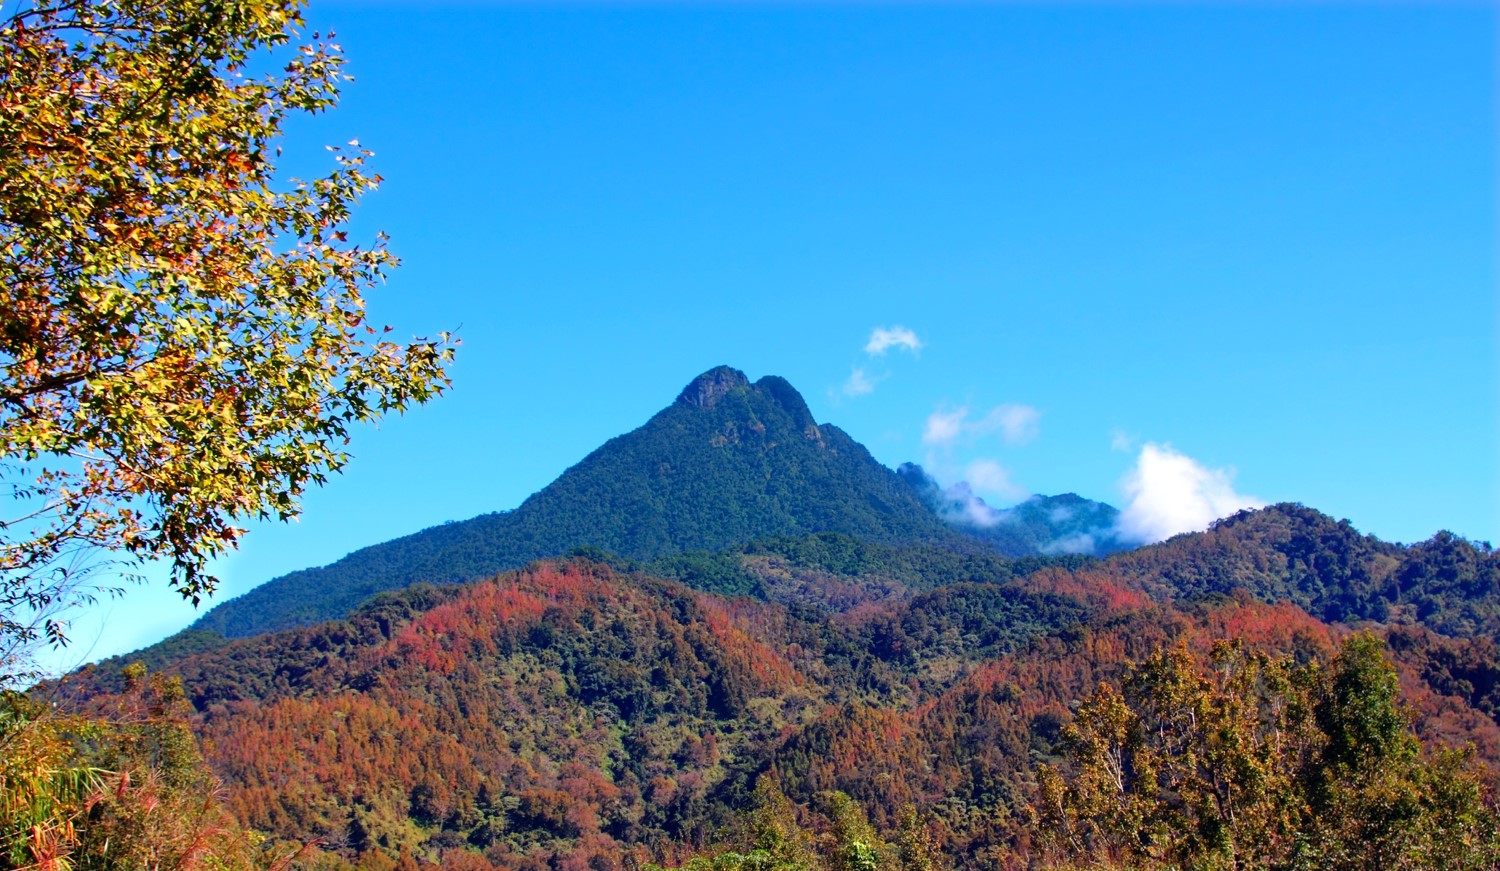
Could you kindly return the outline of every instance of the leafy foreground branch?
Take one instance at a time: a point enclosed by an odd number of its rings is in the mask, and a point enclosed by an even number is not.
[[[301,48],[300,0],[23,0],[0,24],[0,676],[14,678],[16,651],[40,638],[64,641],[62,610],[89,594],[91,570],[112,562],[165,561],[175,587],[196,602],[216,586],[207,562],[235,545],[244,518],[293,517],[304,489],[344,466],[350,426],[424,401],[444,390],[452,345],[446,336],[397,344],[366,320],[364,294],[395,262],[380,236],[369,248],[348,241],[352,204],[381,180],[363,169],[369,153],[355,144],[334,151],[335,170],[313,181],[277,179],[278,141],[288,117],[333,107],[344,75],[338,46],[316,34]]]

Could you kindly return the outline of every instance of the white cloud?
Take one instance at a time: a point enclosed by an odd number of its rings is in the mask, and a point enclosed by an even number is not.
[[[898,325],[888,328],[878,327],[874,329],[864,349],[867,354],[875,356],[885,355],[886,351],[893,347],[916,354],[922,348],[922,343],[912,330]]]
[[[997,509],[991,506],[976,492],[969,482],[961,480],[950,486],[943,488],[941,492],[945,500],[940,510],[943,515],[954,522],[985,528],[993,527],[1002,523],[1012,523],[1016,521],[1014,509]]]
[[[1213,521],[1245,508],[1258,508],[1264,505],[1263,501],[1235,492],[1233,486],[1234,470],[1207,468],[1165,444],[1146,443],[1141,449],[1135,466],[1121,481],[1120,485],[1128,503],[1119,516],[1117,528],[1122,538],[1142,542],[1157,542],[1179,533],[1206,529]]]
[[[1097,550],[1097,542],[1093,534],[1086,532],[1081,532],[1060,538],[1047,543],[1041,547],[1042,553],[1050,555],[1067,554],[1067,555],[1094,554]]]
[[[965,479],[974,490],[994,495],[1006,500],[1018,500],[1028,495],[1027,491],[1012,480],[1009,472],[996,460],[985,458],[970,462],[965,470]]]
[[[1039,424],[1041,412],[1035,408],[1027,405],[1003,404],[991,410],[986,417],[974,425],[974,433],[978,437],[998,430],[1006,443],[1014,445],[1023,444],[1036,438],[1039,433]]]
[[[1122,429],[1116,428],[1111,431],[1111,450],[1118,452],[1127,452],[1132,451],[1136,443],[1135,437],[1129,435]]]
[[[876,379],[872,379],[864,369],[859,367],[853,367],[849,378],[841,389],[846,396],[858,396],[871,393],[875,388]]]
[[[863,349],[867,357],[883,357],[890,348],[909,352],[916,357],[923,344],[912,330],[898,325],[887,328],[876,327]],[[871,394],[879,382],[891,374],[887,371],[877,371],[873,374],[867,367],[856,364],[852,368],[851,374],[839,390],[843,396],[852,397]],[[828,394],[837,402],[838,396],[831,387]]]
[[[978,496],[967,482],[960,481],[950,487],[944,488],[943,493],[948,501],[943,510],[944,515],[957,521],[984,528],[994,526],[1002,520],[1003,513],[991,507]]]
[[[972,441],[997,432],[1007,444],[1020,445],[1035,439],[1039,433],[1040,411],[1031,406],[1011,404],[1005,404],[996,407],[976,421],[969,421],[969,408],[965,406],[950,410],[938,409],[929,416],[924,427],[923,443],[935,446],[950,446],[960,441]]]
[[[922,441],[928,445],[950,445],[959,439],[964,433],[964,422],[969,409],[962,407],[951,411],[936,410],[929,416],[924,426]]]

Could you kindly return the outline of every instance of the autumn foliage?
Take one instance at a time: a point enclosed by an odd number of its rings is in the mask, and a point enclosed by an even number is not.
[[[13,657],[40,635],[60,644],[66,623],[59,613],[86,595],[99,564],[164,560],[179,591],[196,601],[215,587],[207,561],[235,545],[246,517],[293,517],[301,492],[347,462],[344,446],[352,424],[423,402],[443,389],[451,347],[444,338],[394,343],[366,320],[364,294],[395,263],[380,237],[363,247],[347,235],[351,208],[380,179],[362,166],[370,153],[355,143],[335,149],[330,174],[305,182],[277,174],[278,140],[289,117],[332,107],[344,78],[338,45],[318,34],[303,35],[298,0],[233,0],[206,4],[181,0],[25,0],[7,6],[0,21],[0,479],[9,500],[0,525],[0,680],[23,669]]]
[[[685,582],[743,572],[756,596],[728,597],[591,559],[546,562],[464,586],[418,586],[376,597],[342,621],[236,640],[195,639],[161,667],[181,677],[206,757],[226,785],[226,805],[239,822],[290,844],[316,844],[304,861],[326,868],[639,868],[1022,868],[1040,863],[1272,868],[1297,855],[1339,868],[1376,860],[1403,867],[1482,867],[1500,733],[1494,702],[1500,668],[1491,639],[1443,634],[1398,610],[1364,627],[1322,620],[1297,603],[1298,589],[1329,597],[1371,559],[1410,589],[1462,589],[1466,542],[1396,550],[1356,538],[1316,517],[1275,509],[1158,547],[1099,560],[1032,564],[1028,573],[927,548],[872,547],[825,535],[670,562]],[[1338,715],[1339,674],[1368,675],[1384,753],[1375,769],[1350,764],[1370,741]],[[81,698],[122,689],[112,664],[74,677]],[[1415,808],[1421,824],[1373,829],[1395,809]],[[1189,586],[1181,596],[1162,586],[1172,576]],[[1435,831],[1466,832],[1459,843],[1434,837]]]

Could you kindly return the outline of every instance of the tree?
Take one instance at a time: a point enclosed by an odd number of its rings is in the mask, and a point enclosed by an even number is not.
[[[148,674],[137,663],[125,669],[126,691],[94,715],[66,714],[21,693],[0,690],[0,868],[102,870],[151,868],[282,869],[301,852],[293,848],[267,849],[265,838],[238,825],[220,801],[220,784],[203,761],[187,720],[190,709],[177,679]]]
[[[830,871],[877,871],[886,865],[887,848],[869,822],[863,808],[845,793],[838,791],[828,791],[818,795],[828,821],[829,831],[824,838],[823,848]]]
[[[1500,866],[1500,825],[1495,808],[1484,800],[1467,753],[1452,750],[1425,754],[1421,742],[1410,732],[1409,713],[1401,706],[1398,677],[1385,658],[1382,642],[1370,634],[1354,635],[1342,646],[1312,712],[1326,741],[1303,779],[1310,813],[1309,836],[1299,850],[1302,865],[1339,871],[1372,868],[1492,869]]]
[[[1329,666],[1249,654],[1233,643],[1217,645],[1205,670],[1185,647],[1157,652],[1130,673],[1123,694],[1106,685],[1083,703],[1066,735],[1073,751],[1070,774],[1045,766],[1039,775],[1040,801],[1036,810],[1043,843],[1060,859],[1135,868],[1475,868],[1494,868],[1500,856],[1495,808],[1483,798],[1480,777],[1465,754],[1448,751],[1424,752],[1400,703],[1397,676],[1374,635],[1356,635],[1347,640]]]
[[[26,0],[0,24],[0,479],[8,498],[0,525],[0,663],[40,637],[65,642],[62,611],[100,589],[90,572],[160,560],[170,566],[170,582],[195,604],[216,586],[207,561],[234,546],[245,518],[294,517],[305,488],[344,466],[351,425],[418,404],[443,391],[454,344],[446,334],[398,345],[366,321],[364,294],[395,263],[381,234],[369,248],[348,241],[352,204],[381,180],[362,166],[369,153],[354,143],[334,151],[335,169],[314,181],[277,180],[277,142],[288,116],[331,108],[346,77],[332,33],[293,50],[303,24],[299,0]]]

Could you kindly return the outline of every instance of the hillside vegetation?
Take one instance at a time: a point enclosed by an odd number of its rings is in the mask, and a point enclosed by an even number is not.
[[[965,546],[963,537],[946,526],[901,479],[835,426],[816,424],[800,395],[785,380],[770,376],[752,384],[738,371],[722,366],[696,378],[675,401],[635,431],[609,441],[513,510],[447,524],[359,551],[327,567],[300,571],[271,581],[209,611],[193,627],[233,638],[339,618],[374,594],[420,582],[449,583],[469,580],[584,547],[641,560],[691,551],[713,551],[761,538],[833,531],[876,542],[946,542],[955,547]]]
[[[1176,649],[1178,682],[1212,658],[1230,640],[1245,663],[1270,663],[1287,674],[1335,674],[1340,648],[1355,625],[1375,630],[1368,669],[1388,668],[1401,757],[1449,767],[1440,780],[1470,790],[1447,804],[1483,814],[1500,754],[1500,665],[1491,629],[1498,604],[1484,592],[1497,560],[1492,550],[1445,534],[1410,548],[1379,542],[1313,511],[1290,505],[1237,515],[1207,531],[1105,559],[1012,560],[821,534],[641,563],[621,559],[548,562],[465,586],[420,585],[378,597],[343,620],[218,644],[163,663],[200,713],[198,730],[237,820],[289,843],[321,842],[321,865],[381,868],[406,859],[466,867],[635,867],[755,853],[743,833],[777,807],[786,837],[805,841],[804,867],[830,867],[861,819],[888,864],[917,849],[930,867],[1014,866],[1086,856],[1060,847],[1058,825],[1104,832],[1123,824],[1069,793],[1089,772],[1077,736],[1103,685],[1130,693],[1143,667]],[[1078,842],[1095,859],[1121,856],[1101,834]],[[100,691],[114,680],[101,667],[81,677]],[[1312,755],[1285,763],[1310,784]],[[1442,747],[1471,747],[1472,757],[1434,757]],[[1182,806],[1168,797],[1157,813],[1178,820]],[[1138,868],[1167,854],[1138,855]],[[1412,859],[1402,867],[1447,867]]]
[[[928,546],[958,555],[1019,557],[1074,553],[1078,547],[1051,547],[1055,541],[1075,541],[1085,525],[1111,521],[1115,509],[1076,496],[1038,497],[1019,507],[1010,522],[982,531],[946,515],[939,497],[908,470],[898,474],[875,461],[866,449],[835,426],[816,423],[799,393],[786,380],[770,375],[752,384],[740,371],[719,366],[694,379],[671,404],[634,431],[610,440],[513,510],[448,523],[357,551],[331,565],[292,572],[209,609],[188,631],[168,641],[167,648],[141,651],[142,661],[166,661],[178,647],[216,644],[215,636],[237,638],[342,618],[373,595],[419,583],[449,584],[477,579],[539,559],[577,552],[647,563],[681,555],[690,559],[758,541],[834,533],[871,545]]]
[[[835,427],[817,424],[789,384],[720,367],[699,377],[643,427],[607,443],[514,511],[443,526],[277,580],[209,612],[196,627],[129,657],[108,660],[38,691],[83,724],[140,696],[143,666],[178,704],[165,728],[190,778],[163,794],[181,803],[185,788],[213,818],[227,863],[246,860],[243,845],[323,869],[646,869],[1068,868],[1496,868],[1495,777],[1500,762],[1500,554],[1446,532],[1411,547],[1383,542],[1299,504],[1238,513],[1201,532],[1101,557],[1073,550],[1114,551],[1114,509],[1071,495],[1035,498],[1000,514],[910,465],[892,472]],[[54,735],[34,753],[62,772],[86,772],[101,759],[126,760],[147,784],[169,775],[129,732],[100,732],[101,740]],[[105,799],[88,778],[42,821],[62,842],[100,843],[92,809]],[[0,781],[0,799],[35,805],[21,780]],[[15,698],[6,723],[33,723],[39,710]]]

